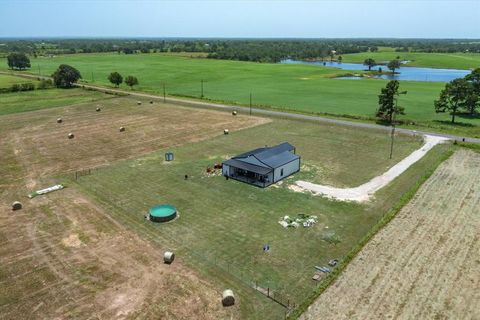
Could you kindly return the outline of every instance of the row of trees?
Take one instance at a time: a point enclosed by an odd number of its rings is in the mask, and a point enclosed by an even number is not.
[[[69,88],[73,86],[78,80],[82,78],[80,72],[76,68],[62,63],[56,71],[52,74],[53,82],[57,87],[64,88]],[[108,80],[117,87],[123,82],[132,88],[139,83],[137,78],[133,76],[128,76],[124,79],[120,73],[116,72],[112,72],[108,77]]]
[[[289,51],[285,57],[291,55],[308,55],[308,58],[315,58],[319,57],[318,53],[306,54],[311,48],[327,47],[341,53],[370,51],[375,52],[380,47],[392,47],[399,52],[480,52],[480,42],[469,39],[271,39],[265,40],[251,39],[247,40],[233,39],[229,40],[221,39],[174,39],[170,38],[158,39],[126,39],[2,39],[2,46],[0,46],[0,52],[23,52],[33,56],[49,54],[87,53],[98,52],[123,52],[127,53],[148,52],[202,52],[215,54],[234,58],[231,49],[240,50],[243,58],[247,55],[253,55],[258,46],[265,49],[261,56],[271,57],[276,48],[287,46]]]
[[[461,113],[466,113],[472,116],[477,113],[477,109],[480,105],[480,69],[479,67],[463,78],[456,79],[446,84],[445,88],[441,91],[439,99],[434,101],[435,112],[440,113],[450,112],[451,118],[451,123],[455,123],[455,117]],[[399,89],[400,84],[396,79],[387,83],[386,87],[381,89],[381,93],[378,97],[378,101],[379,106],[377,110],[376,115],[379,119],[390,124],[394,123],[396,115],[404,115],[405,111],[404,107],[398,105],[397,101],[399,95],[408,93],[406,91],[400,92]]]
[[[108,77],[108,80],[117,87],[119,87],[120,84],[124,82],[126,83],[132,90],[133,86],[138,85],[138,79],[134,76],[128,75],[124,80],[123,77],[120,73],[116,72],[112,72]]]
[[[401,63],[398,56],[397,59],[392,60],[388,62],[387,66],[388,70],[389,68],[394,74],[396,69],[400,68],[401,64]],[[377,65],[378,65],[376,61],[375,60],[371,58],[366,58],[368,59],[365,59],[363,64],[368,67],[368,70],[371,71],[371,68]]]

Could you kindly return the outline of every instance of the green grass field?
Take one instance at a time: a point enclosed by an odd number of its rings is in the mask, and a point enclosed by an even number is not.
[[[134,55],[111,54],[79,54],[48,58],[40,57],[32,60],[32,73],[40,68],[43,75],[49,75],[62,63],[71,64],[82,72],[84,81],[95,84],[111,85],[106,78],[111,71],[117,71],[125,76],[134,75],[138,77],[140,84],[135,90],[162,94],[165,83],[167,94],[199,98],[201,94],[201,81],[204,80],[204,98],[224,102],[248,105],[250,92],[253,97],[253,104],[258,106],[273,107],[280,110],[336,116],[356,117],[365,121],[374,121],[380,89],[385,86],[386,81],[378,79],[348,80],[331,79],[336,75],[345,74],[349,72],[320,66],[298,65],[264,64],[234,61],[226,61],[187,57],[183,55],[140,54]],[[406,115],[398,117],[406,122],[416,122],[415,128],[471,136],[480,136],[480,118],[458,117],[458,125],[450,126],[450,114],[435,114],[433,103],[445,85],[441,83],[403,81],[400,90],[407,90],[408,94],[399,98],[399,104],[405,107]],[[438,58],[447,66],[450,60]],[[475,58],[469,66],[474,67],[476,62]],[[380,52],[379,54],[387,55],[392,53]]]
[[[381,132],[335,126],[327,126],[306,122],[276,120],[272,123],[197,143],[193,143],[171,149],[175,154],[175,160],[170,163],[163,162],[165,149],[140,159],[124,161],[96,171],[75,181],[67,179],[66,183],[74,183],[109,209],[113,217],[152,240],[170,246],[180,256],[188,257],[192,266],[204,271],[211,265],[217,265],[244,295],[249,292],[238,283],[249,284],[254,283],[298,304],[315,288],[316,284],[311,278],[315,265],[324,265],[332,258],[342,258],[401,197],[436,159],[449,149],[447,145],[434,148],[428,155],[378,194],[371,204],[342,203],[291,191],[287,186],[296,179],[303,179],[336,185],[356,185],[380,173],[420,145],[419,140],[412,137],[399,136],[397,152],[393,161],[388,160],[389,136]],[[239,182],[225,179],[221,176],[207,176],[205,168],[221,161],[228,155],[233,155],[260,145],[275,143],[287,140],[294,144],[302,158],[302,171],[279,186],[262,189]],[[170,203],[177,207],[181,218],[166,224],[154,224],[143,219],[149,207],[160,203]],[[300,213],[318,215],[319,221],[313,228],[285,229],[278,224],[278,220],[285,215],[295,216]],[[269,315],[254,309],[243,311],[246,319],[267,319]],[[323,240],[334,234],[342,241],[335,245]],[[264,254],[261,247],[268,242],[271,248],[271,253]],[[184,174],[189,174],[190,179],[184,180]]]
[[[8,88],[12,86],[14,84],[18,84],[30,82],[32,83],[36,82],[36,81],[19,77],[9,75],[1,74],[0,75],[0,88]]]
[[[379,52],[365,52],[353,54],[344,54],[342,57],[344,62],[362,63],[365,59],[370,58],[374,59],[377,63],[383,63],[395,59],[398,55],[401,60],[407,60],[411,61],[406,66],[441,68],[454,69],[471,69],[480,67],[480,54],[476,53],[431,53],[409,52],[400,52],[379,50]]]
[[[12,93],[0,94],[0,115],[10,114],[37,110],[64,106],[74,104],[93,101],[110,97],[111,96],[95,91],[88,91],[80,89],[47,89],[45,90],[38,90]]]

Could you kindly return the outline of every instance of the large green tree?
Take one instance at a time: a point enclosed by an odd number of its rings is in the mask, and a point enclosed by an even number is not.
[[[372,67],[376,65],[376,64],[375,60],[371,58],[366,58],[368,59],[365,59],[363,64],[368,67],[369,72],[370,71]]]
[[[394,74],[396,69],[400,68],[401,65],[399,60],[397,59],[393,59],[395,60],[391,60],[387,65],[387,66]]]
[[[138,85],[138,79],[134,76],[133,76],[130,75],[125,78],[125,83],[129,86],[131,87],[129,88],[133,88],[134,85]]]
[[[477,95],[480,95],[480,68],[475,68],[471,73],[466,76],[465,75],[465,79],[471,83]]]
[[[461,108],[466,108],[469,103],[469,95],[471,95],[473,90],[473,85],[463,78],[458,78],[460,79],[455,79],[446,84],[445,88],[441,91],[439,99],[434,101],[435,112],[440,113],[449,112],[452,117],[451,122],[454,123],[455,121],[455,117],[459,112]]]
[[[56,86],[62,88],[69,88],[80,79],[81,79],[81,75],[79,71],[75,68],[69,65],[63,64],[59,66],[59,67],[52,75],[53,81],[55,85]]]
[[[17,69],[21,70],[26,69],[31,67],[30,61],[28,57],[25,53],[10,53],[7,57],[7,63],[9,68],[13,69]]]
[[[108,76],[108,80],[117,87],[123,82],[123,77],[117,72],[113,72]]]
[[[381,89],[381,94],[377,97],[379,97],[379,107],[377,111],[376,116],[382,120],[392,124],[396,114],[405,114],[404,108],[398,105],[397,101],[398,95],[402,94],[406,94],[406,92],[399,92],[399,82],[396,80],[392,80],[387,83],[386,87]]]

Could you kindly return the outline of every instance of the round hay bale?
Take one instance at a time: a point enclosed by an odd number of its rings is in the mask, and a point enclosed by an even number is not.
[[[124,132],[125,131],[125,127],[120,127],[119,130],[120,132]]]
[[[232,290],[231,289],[227,289],[223,291],[222,298],[222,305],[225,306],[230,306],[234,305],[235,301],[235,298]]]
[[[235,111],[232,111],[232,115],[235,116],[237,115],[237,111],[233,110]]]
[[[13,202],[12,206],[12,210],[18,210],[22,209],[22,204],[20,202],[16,201],[14,202]]]
[[[57,118],[56,122],[58,123],[62,123],[63,122],[62,118]]]
[[[74,134],[73,133],[69,133],[68,135],[68,139],[73,139],[74,138]]]
[[[175,257],[175,254],[173,252],[167,251],[164,254],[164,263],[169,264],[170,264],[174,261]]]
[[[96,112],[100,112],[101,110],[101,108],[100,107],[96,107]]]
[[[141,105],[143,103],[141,101],[137,101],[137,105]]]
[[[224,135],[228,135],[229,134],[229,130],[228,129],[224,129]]]

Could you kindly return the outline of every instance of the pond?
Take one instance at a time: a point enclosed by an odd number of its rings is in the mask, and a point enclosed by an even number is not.
[[[470,70],[448,69],[427,68],[415,67],[407,67],[403,66],[396,70],[397,74],[372,75],[369,77],[390,80],[405,80],[416,81],[439,82],[448,82],[454,79],[463,77],[470,73]],[[287,59],[281,61],[282,64],[306,64],[330,67],[338,68],[344,70],[360,71],[369,70],[365,65],[356,63],[345,63],[324,61],[326,62],[318,61],[313,62]],[[384,72],[389,71],[386,65],[377,65],[371,69],[377,71],[380,67]],[[345,79],[349,80],[356,79],[362,79],[362,77],[349,76],[347,77],[339,77],[336,79]],[[407,60],[402,63],[408,62]]]

